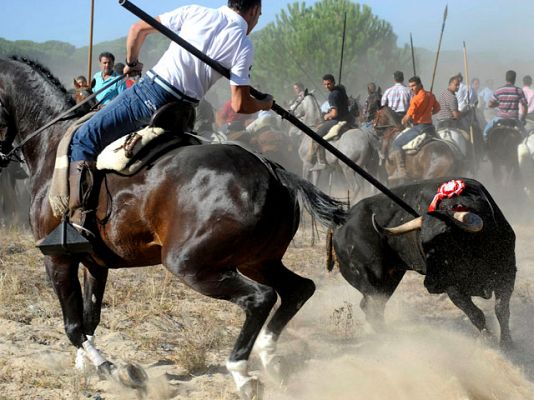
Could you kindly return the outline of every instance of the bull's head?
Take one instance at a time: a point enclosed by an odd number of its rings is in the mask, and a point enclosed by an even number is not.
[[[483,227],[483,221],[481,217],[475,213],[466,211],[458,211],[446,212],[438,211],[430,214],[425,218],[428,222],[428,218],[436,218],[446,223],[445,220],[449,221],[463,230],[470,233],[476,233],[481,231]],[[423,217],[416,218],[396,227],[382,227],[376,222],[374,213],[373,215],[373,224],[376,230],[380,233],[391,236],[395,236],[408,233],[423,228]],[[444,230],[435,225],[434,229],[438,228],[436,233],[442,233]]]
[[[383,235],[394,236],[405,234],[417,230],[421,230],[421,239],[423,243],[428,243],[438,236],[444,233],[449,232],[455,227],[468,234],[475,234],[481,231],[484,227],[484,222],[481,215],[486,215],[491,207],[488,202],[486,196],[476,188],[471,188],[466,190],[459,196],[442,200],[436,210],[427,213],[423,216],[416,218],[398,226],[385,228],[378,225],[373,216],[373,224],[376,230]]]

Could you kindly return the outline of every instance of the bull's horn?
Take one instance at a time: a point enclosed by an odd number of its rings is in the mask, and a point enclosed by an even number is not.
[[[483,227],[483,221],[481,217],[476,214],[472,212],[457,212],[459,211],[453,213],[453,218],[457,221],[457,225],[462,229],[468,232],[475,233],[480,232]]]
[[[377,223],[375,219],[375,215],[373,213],[372,219],[373,225],[376,231],[388,235],[392,235],[394,236],[404,234],[421,228],[422,224],[422,217],[418,217],[403,224],[395,227],[386,228],[381,226]]]

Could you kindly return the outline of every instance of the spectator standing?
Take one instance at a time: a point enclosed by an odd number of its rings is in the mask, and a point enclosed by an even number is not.
[[[93,78],[92,88],[93,92],[96,92],[115,79],[120,76],[114,69],[115,58],[113,54],[108,52],[104,52],[99,55],[99,61],[100,71],[95,74]],[[127,89],[124,80],[120,80],[96,96],[96,98],[100,105],[106,105],[120,93]]]

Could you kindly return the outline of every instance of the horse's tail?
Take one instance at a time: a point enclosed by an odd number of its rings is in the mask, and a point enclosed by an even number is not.
[[[332,198],[321,191],[311,183],[284,169],[280,166],[271,164],[275,174],[283,185],[295,191],[298,195],[306,210],[313,216],[317,218],[322,225],[329,227],[335,227],[344,224],[348,216],[344,206],[347,205],[343,202]]]

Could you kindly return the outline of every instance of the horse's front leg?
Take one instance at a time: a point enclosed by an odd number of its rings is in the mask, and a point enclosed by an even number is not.
[[[45,264],[46,269],[61,305],[64,321],[65,331],[72,344],[78,349],[83,349],[84,353],[101,374],[111,377],[124,385],[132,388],[144,390],[147,377],[145,372],[137,365],[128,364],[123,368],[118,368],[112,363],[104,358],[100,351],[95,348],[84,332],[83,315],[83,301],[81,287],[78,277],[79,260],[68,257],[45,257]],[[101,287],[101,282],[93,288]]]
[[[83,271],[84,277],[83,304],[83,330],[89,342],[94,346],[94,333],[100,321],[102,303],[109,269],[87,262],[83,262],[85,267]],[[80,370],[85,370],[86,351],[82,348],[78,348],[76,360],[76,368]]]
[[[87,356],[95,366],[100,369],[108,367],[106,359],[94,347],[84,333],[83,322],[83,304],[81,287],[78,278],[79,260],[68,257],[45,257],[45,267],[61,306],[63,315],[65,331],[70,341],[76,348],[85,350]]]

